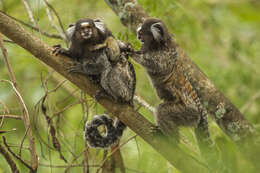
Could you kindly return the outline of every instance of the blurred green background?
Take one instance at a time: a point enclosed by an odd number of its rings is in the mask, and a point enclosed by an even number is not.
[[[150,16],[162,19],[179,44],[190,57],[225,95],[244,114],[247,119],[259,129],[260,125],[260,35],[260,2],[256,0],[191,0],[187,1],[175,0],[165,0],[161,1],[149,0],[138,0]],[[54,75],[50,69],[23,49],[13,43],[6,43],[5,45],[21,92],[30,113],[36,137],[36,146],[40,164],[38,172],[64,172],[65,168],[51,168],[45,165],[65,165],[56,151],[47,146],[52,146],[47,124],[37,104],[44,95],[43,81],[47,81],[46,85],[49,90],[54,89],[64,78]],[[58,137],[62,145],[62,151],[67,160],[71,163],[76,164],[82,163],[84,145],[84,141],[82,137],[83,119],[90,118],[96,114],[101,114],[106,111],[91,98],[87,97],[88,105],[84,115],[80,99],[72,95],[72,93],[80,97],[80,91],[67,82],[55,92],[50,93],[46,102],[48,106],[48,115],[54,116],[53,121],[56,128]],[[103,0],[67,0],[59,1],[49,0],[48,2],[56,9],[65,28],[70,24],[81,18],[98,18],[105,22],[117,38],[132,43],[136,49],[140,47],[136,37],[121,24],[119,19]],[[139,137],[135,140],[131,140],[121,149],[127,172],[165,173],[178,172],[163,158]],[[241,156],[236,148],[212,121],[210,127],[211,133],[219,147],[226,145],[228,149],[220,156],[234,172],[253,172],[252,165]],[[151,86],[146,74],[142,67],[132,61],[137,74],[137,86],[136,93],[154,107],[160,102]],[[16,131],[5,134],[8,142],[18,154],[20,145],[25,132],[23,121],[17,120],[5,119],[1,130],[17,129]],[[57,30],[50,24],[46,11],[46,6],[43,0],[29,0],[37,25],[45,32],[58,34]],[[27,13],[22,2],[17,0],[0,0],[0,9],[10,15],[30,24]],[[10,114],[22,115],[17,100],[10,85],[6,83],[0,83],[0,100],[8,107]],[[198,158],[198,151],[193,134],[190,129],[182,129],[183,139],[183,148]],[[89,164],[100,164],[102,160],[103,150],[97,149],[91,149],[89,155]],[[64,41],[46,37],[31,29],[25,28],[49,45],[59,44],[66,45]],[[8,72],[0,53],[0,79],[9,79]],[[5,160],[0,155],[0,172],[9,172],[10,170]],[[22,156],[25,160],[29,160],[28,143],[26,139],[22,152]],[[126,141],[135,134],[127,128],[122,138],[121,143]],[[153,114],[141,107],[140,112],[148,119],[153,122]],[[82,167],[71,167],[70,172],[82,172]],[[22,173],[28,170],[24,166],[17,162]],[[0,114],[6,114],[4,107],[0,103]],[[54,24],[58,26],[57,18],[52,14]],[[80,155],[76,161],[72,161],[74,157]],[[90,168],[93,172],[97,168]],[[70,108],[63,111],[66,107]]]

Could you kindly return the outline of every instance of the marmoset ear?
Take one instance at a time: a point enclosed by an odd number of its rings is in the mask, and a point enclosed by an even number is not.
[[[100,21],[102,20],[96,19],[94,21],[95,26],[102,34],[106,34],[106,27],[104,23],[102,22]]]
[[[72,36],[74,33],[76,28],[75,24],[70,24],[68,29],[66,30],[66,34],[68,38],[69,42],[71,40]]]
[[[154,38],[157,42],[159,42],[165,39],[163,37],[164,35],[164,29],[163,29],[164,27],[162,23],[161,22],[157,22],[157,23],[152,24],[150,29]]]
[[[138,26],[140,27],[137,27],[136,32],[138,33],[142,28],[142,26]]]

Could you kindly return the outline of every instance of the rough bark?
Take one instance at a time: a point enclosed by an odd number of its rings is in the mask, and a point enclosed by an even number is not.
[[[197,171],[202,173],[204,172],[208,172],[208,169],[201,163],[188,154],[181,150],[178,146],[174,146],[170,143],[161,135],[157,135],[153,133],[150,133],[150,129],[153,125],[148,121],[140,114],[128,105],[121,105],[108,100],[102,99],[98,102],[110,112],[117,117],[148,143],[158,152],[180,171],[185,173]],[[52,55],[52,47],[49,46],[33,36],[14,21],[8,17],[4,14],[0,12],[0,32],[2,33],[17,44],[22,47],[43,62],[54,69],[85,92],[91,96],[95,96],[98,87],[89,81],[85,76],[78,74],[68,74],[66,69],[74,63],[70,59],[62,56],[56,56]]]

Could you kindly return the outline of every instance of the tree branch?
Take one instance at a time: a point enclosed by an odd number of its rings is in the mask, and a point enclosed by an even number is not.
[[[19,173],[19,171],[15,163],[12,158],[9,154],[0,143],[0,152],[4,157],[8,163],[13,173]]]
[[[157,151],[161,154],[173,165],[182,172],[187,173],[196,170],[201,173],[208,172],[208,170],[205,165],[201,163],[191,156],[183,151],[177,146],[174,146],[170,143],[161,135],[155,135],[154,133],[150,133],[150,129],[153,125],[148,121],[140,114],[128,105],[121,105],[117,103],[108,100],[102,99],[98,102],[105,108],[120,119],[124,123],[148,143]],[[54,69],[91,96],[94,97],[98,88],[92,83],[84,76],[79,74],[68,74],[66,69],[73,64],[72,60],[66,57],[62,56],[56,56],[52,55],[52,48],[37,38],[33,36],[14,21],[8,17],[4,14],[0,12],[0,30],[3,34],[28,51],[37,58]]]

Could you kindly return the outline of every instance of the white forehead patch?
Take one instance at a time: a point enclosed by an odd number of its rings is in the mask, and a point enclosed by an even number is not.
[[[83,22],[82,21],[81,26],[85,27],[90,25],[89,22]]]

